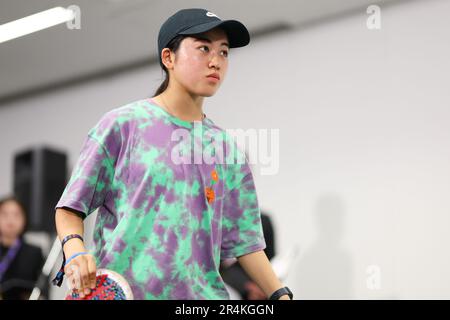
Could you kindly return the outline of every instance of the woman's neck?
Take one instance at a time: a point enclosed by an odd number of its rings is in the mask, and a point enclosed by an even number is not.
[[[200,96],[193,96],[186,92],[181,90],[176,90],[169,88],[159,95],[153,98],[153,99],[163,107],[171,114],[181,119],[182,120],[190,122],[195,121],[200,121],[203,119],[203,115],[202,106],[204,97]]]
[[[17,238],[18,237],[14,237],[0,236],[0,242],[3,246],[8,247],[12,246],[15,242]]]

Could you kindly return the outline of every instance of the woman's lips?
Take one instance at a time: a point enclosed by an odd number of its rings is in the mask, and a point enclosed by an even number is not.
[[[219,79],[217,77],[213,76],[207,76],[208,79],[214,81],[215,82],[219,82]]]

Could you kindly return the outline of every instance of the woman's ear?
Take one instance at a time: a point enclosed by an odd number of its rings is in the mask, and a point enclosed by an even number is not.
[[[162,62],[167,69],[171,69],[173,66],[174,55],[172,51],[168,48],[164,48],[161,53],[161,58]]]

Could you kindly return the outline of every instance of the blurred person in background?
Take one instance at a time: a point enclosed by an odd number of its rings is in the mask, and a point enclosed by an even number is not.
[[[25,208],[18,199],[13,196],[0,199],[0,299],[7,300],[24,300],[28,299],[39,276],[44,262],[42,252],[40,248],[26,243],[24,239],[27,223],[27,217]]]

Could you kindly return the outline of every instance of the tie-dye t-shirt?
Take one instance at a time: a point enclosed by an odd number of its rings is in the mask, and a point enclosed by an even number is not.
[[[187,122],[171,115],[151,99],[141,99],[107,112],[89,132],[85,140],[69,181],[55,208],[67,207],[79,211],[84,219],[98,208],[94,231],[94,245],[90,251],[97,259],[97,268],[105,268],[118,272],[128,281],[136,299],[226,299],[230,298],[219,272],[220,261],[265,249],[266,245],[263,235],[260,212],[253,177],[247,159],[228,132],[218,127],[207,116],[201,121]]]

